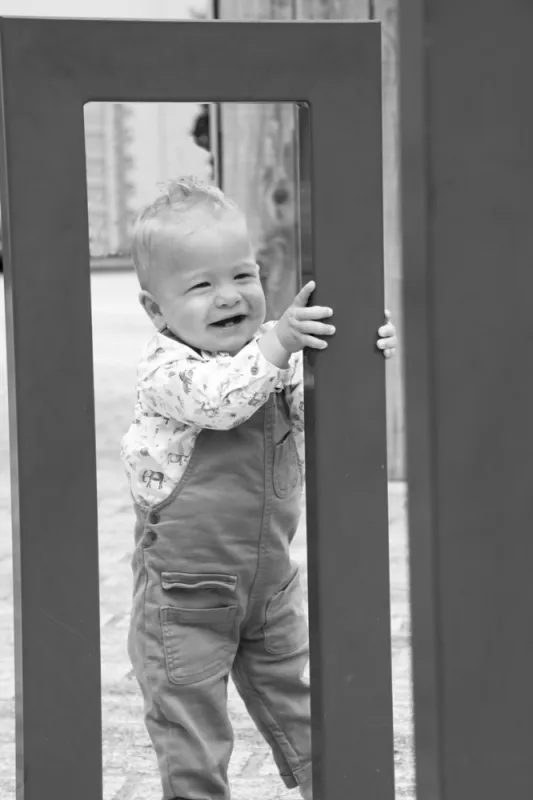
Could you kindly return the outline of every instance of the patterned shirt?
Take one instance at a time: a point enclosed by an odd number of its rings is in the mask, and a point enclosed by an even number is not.
[[[272,392],[285,392],[290,412],[302,476],[304,469],[304,409],[302,352],[292,355],[287,369],[279,369],[264,357],[256,340],[276,323],[270,322],[260,327],[252,341],[234,356],[224,353],[197,352],[185,344],[163,333],[156,334],[143,351],[137,372],[137,398],[133,423],[123,439],[121,451],[133,499],[143,507],[158,503],[170,495],[182,476],[192,455],[198,433],[203,429],[229,430],[246,421],[265,403]]]

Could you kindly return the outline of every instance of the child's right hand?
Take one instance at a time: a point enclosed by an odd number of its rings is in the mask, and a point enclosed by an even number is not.
[[[333,335],[335,331],[335,326],[319,321],[331,317],[333,313],[331,308],[319,306],[308,307],[307,303],[316,286],[314,281],[310,281],[299,291],[292,304],[285,312],[273,328],[283,348],[289,353],[294,353],[306,347],[324,350],[327,346],[327,342],[317,337]]]
[[[331,316],[333,312],[331,308],[315,306],[307,307],[307,303],[311,294],[315,288],[315,284],[312,280],[304,286],[295,298],[292,304],[285,312],[274,326],[257,341],[266,359],[280,368],[287,368],[290,355],[306,347],[318,349],[326,349],[327,343],[319,336],[328,336],[335,333],[335,327],[319,321]]]

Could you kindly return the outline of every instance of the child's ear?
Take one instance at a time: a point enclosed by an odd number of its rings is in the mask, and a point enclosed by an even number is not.
[[[165,326],[165,322],[159,306],[157,302],[151,293],[143,289],[139,294],[139,302],[157,329],[160,330]]]

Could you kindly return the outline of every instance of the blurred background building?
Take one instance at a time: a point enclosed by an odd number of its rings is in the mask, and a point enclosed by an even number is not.
[[[90,103],[85,108],[85,127],[90,248],[93,256],[101,256],[127,252],[129,230],[133,211],[131,201],[135,186],[132,181],[133,161],[130,148],[133,136],[131,124],[131,112],[126,105],[116,103]]]
[[[200,105],[191,103],[161,104],[145,103],[133,104],[93,102],[85,106],[85,126],[89,228],[91,256],[95,259],[127,255],[132,224],[139,209],[156,196],[159,185],[180,174],[193,173],[207,180],[212,176],[211,157],[207,151],[195,143],[193,131],[204,112]]]

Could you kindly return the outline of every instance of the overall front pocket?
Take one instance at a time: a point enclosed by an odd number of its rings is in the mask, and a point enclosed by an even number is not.
[[[160,606],[160,618],[167,673],[170,681],[175,684],[193,684],[230,669],[237,643],[236,628],[236,616],[239,605],[224,605],[224,597],[219,596],[235,591],[237,579],[233,576],[218,574],[191,574],[165,571],[161,576],[161,586],[166,596],[175,600],[177,604]]]
[[[160,614],[166,663],[169,680],[176,684],[190,684],[201,681],[227,669],[230,665],[231,654],[235,646],[233,631],[237,606],[210,608],[180,608],[172,606],[160,607]]]
[[[266,651],[273,655],[287,655],[300,649],[308,641],[308,625],[304,607],[304,598],[299,579],[299,574],[297,571],[286,586],[273,596],[267,604],[263,632]]]

